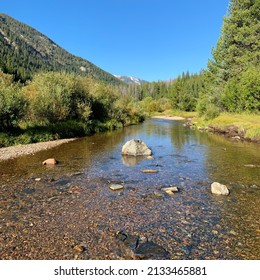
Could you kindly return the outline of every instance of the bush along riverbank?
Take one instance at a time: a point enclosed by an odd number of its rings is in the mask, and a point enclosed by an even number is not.
[[[138,123],[143,121],[145,116],[132,96],[124,96],[120,93],[119,88],[99,82],[87,77],[82,77],[71,74],[54,72],[42,73],[38,74],[29,82],[25,86],[14,81],[12,76],[0,72],[0,147],[5,147],[20,144],[27,144],[60,139],[86,136],[98,132],[102,132],[108,130],[112,130],[129,125]]]

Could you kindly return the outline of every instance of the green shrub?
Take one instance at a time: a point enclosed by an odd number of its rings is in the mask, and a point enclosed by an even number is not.
[[[13,139],[14,141],[13,137],[6,133],[0,132],[0,148],[9,146],[13,145]]]
[[[197,110],[199,114],[199,116],[203,116],[205,120],[210,120],[215,118],[219,116],[220,112],[220,109],[214,104],[210,102],[210,99],[205,96],[204,97],[200,99],[197,105]]]
[[[88,82],[84,82],[84,78],[75,76],[71,74],[54,72],[49,72],[47,73],[41,73],[35,76],[30,84],[25,89],[26,94],[30,103],[28,117],[39,122],[51,123],[49,124],[75,119],[86,121],[88,120],[92,112],[91,104],[92,100],[88,92]]]
[[[50,126],[50,130],[53,136],[54,135],[58,135],[60,139],[61,138],[65,138],[82,137],[87,135],[91,133],[90,132],[89,124],[73,120],[69,120],[69,121],[57,123]]]
[[[17,84],[13,83],[12,79],[10,75],[6,75],[0,72],[0,127],[0,131],[7,130],[17,125],[19,120],[22,118],[25,112],[27,103],[25,98],[21,90],[21,87]]]
[[[222,103],[227,111],[236,112],[240,112],[244,111],[251,112],[256,112],[256,113],[260,111],[260,77],[259,73],[260,69],[256,67],[252,67],[247,70],[232,78],[228,81],[223,91],[222,98]]]
[[[20,144],[28,144],[33,143],[33,137],[30,135],[26,133],[25,133],[23,134],[22,134],[14,138],[14,143],[15,145]]]

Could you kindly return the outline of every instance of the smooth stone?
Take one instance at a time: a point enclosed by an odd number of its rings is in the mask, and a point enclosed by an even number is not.
[[[142,170],[142,173],[156,173],[159,171],[155,170],[150,169],[146,170]]]
[[[114,191],[124,189],[124,186],[117,184],[112,184],[112,186],[111,184],[109,188]]]
[[[211,184],[211,191],[213,194],[222,195],[229,195],[229,191],[227,187],[224,185],[217,182],[215,182]]]
[[[165,192],[170,195],[174,194],[175,193],[179,192],[179,190],[177,186],[174,186],[170,187],[162,188],[161,190]]]
[[[59,162],[54,158],[50,158],[48,159],[47,159],[41,163],[44,165],[55,165]]]
[[[152,196],[153,195],[155,197],[163,197],[164,195],[160,193],[156,192],[153,192]]]

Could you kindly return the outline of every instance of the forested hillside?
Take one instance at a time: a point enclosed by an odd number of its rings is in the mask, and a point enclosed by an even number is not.
[[[31,27],[12,18],[4,14],[0,14],[0,69],[6,73],[13,74],[16,80],[19,80],[23,82],[32,77],[36,72],[43,71],[64,71],[90,77],[113,84],[120,84],[120,81],[112,75],[103,70],[86,60],[71,54],[59,46],[50,39],[41,33]]]

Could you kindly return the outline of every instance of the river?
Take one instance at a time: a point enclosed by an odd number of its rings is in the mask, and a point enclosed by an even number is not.
[[[121,130],[99,134],[77,140],[37,154],[0,162],[1,189],[0,222],[0,259],[185,259],[260,259],[260,147],[256,144],[227,139],[183,126],[184,122],[155,119],[151,119],[140,125],[127,127]],[[153,150],[153,159],[121,157],[121,149],[124,143],[133,138],[142,140]],[[226,184],[230,191],[230,196],[218,196],[211,194],[210,185],[215,181]],[[178,186],[179,192],[173,195],[166,194],[160,189],[170,185]],[[55,166],[42,166],[41,161],[54,156],[60,163]],[[110,184],[122,184],[124,189],[116,192],[109,189]],[[143,169],[153,169],[158,172],[153,174],[142,173]],[[126,241],[119,236],[127,237]]]

